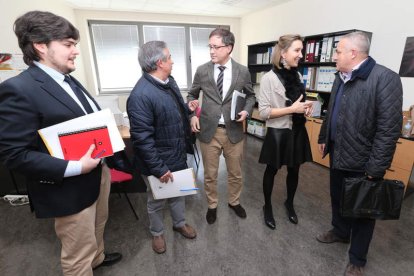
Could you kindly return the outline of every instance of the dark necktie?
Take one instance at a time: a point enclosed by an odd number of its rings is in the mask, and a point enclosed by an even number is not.
[[[64,80],[66,82],[67,82],[77,97],[86,111],[88,113],[92,113],[94,112],[87,99],[84,93],[81,89],[81,88],[77,86],[73,80],[67,75],[65,75]]]
[[[219,66],[218,69],[219,67],[220,72],[217,79],[217,85],[221,98],[223,95],[223,84],[224,70],[227,68],[224,66]]]

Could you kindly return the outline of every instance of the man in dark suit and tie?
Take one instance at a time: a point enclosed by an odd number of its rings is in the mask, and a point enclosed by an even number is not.
[[[55,231],[62,244],[61,255],[61,263],[64,275],[93,275],[92,269],[105,265],[110,265],[120,260],[122,256],[118,253],[104,253],[103,233],[108,214],[108,200],[110,188],[110,175],[108,167],[99,160],[92,158],[93,144],[80,160],[69,161],[52,157],[38,134],[37,130],[100,110],[99,106],[80,83],[68,74],[75,70],[74,61],[79,52],[76,46],[79,39],[79,32],[70,22],[63,18],[48,12],[32,11],[21,16],[15,21],[14,30],[25,61],[29,68],[19,75],[0,84],[0,160],[5,166],[26,176],[28,193],[32,209],[38,218],[55,218]]]
[[[242,218],[246,218],[246,213],[239,200],[242,188],[242,173],[241,169],[244,139],[243,122],[252,111],[255,101],[255,97],[252,86],[250,73],[246,67],[234,61],[230,55],[233,49],[235,41],[234,35],[228,29],[217,28],[210,33],[209,40],[209,45],[211,61],[199,67],[196,71],[191,89],[186,100],[191,101],[199,98],[200,91],[203,91],[202,105],[200,118],[193,116],[191,120],[192,131],[198,133],[204,166],[204,180],[208,206],[206,217],[207,223],[212,224],[216,221],[218,200],[217,193],[217,179],[220,154],[224,155],[226,162],[228,174],[228,206],[235,211],[236,215]],[[238,120],[231,120],[230,116],[232,97],[235,90],[246,94],[246,103],[243,110],[238,113]]]

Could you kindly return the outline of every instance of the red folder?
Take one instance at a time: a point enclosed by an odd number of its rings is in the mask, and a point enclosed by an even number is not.
[[[99,127],[86,129],[70,132],[65,133],[61,133],[58,135],[63,154],[65,160],[73,160],[78,161],[86,153],[90,146],[90,145],[94,144],[95,148],[91,155],[93,159],[94,158],[100,158],[109,156],[113,155],[113,151],[109,134],[108,130],[106,126]]]

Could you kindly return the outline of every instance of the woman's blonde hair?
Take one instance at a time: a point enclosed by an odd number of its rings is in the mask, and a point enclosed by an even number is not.
[[[300,35],[296,34],[287,34],[289,35],[284,35],[280,37],[277,43],[274,47],[274,49],[272,57],[272,62],[278,69],[282,69],[281,62],[282,57],[281,55],[282,51],[287,51],[287,49],[291,46],[294,41],[298,40],[303,41],[303,39]]]

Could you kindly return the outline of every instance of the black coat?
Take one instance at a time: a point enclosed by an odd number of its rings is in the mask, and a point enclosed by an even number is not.
[[[131,141],[135,152],[134,160],[135,166],[138,171],[144,175],[153,175],[159,178],[169,170],[173,172],[186,168],[187,152],[192,154],[192,149],[190,139],[190,125],[188,117],[190,113],[188,107],[184,102],[178,87],[174,79],[170,76],[168,85],[163,85],[145,72],[132,91],[127,103],[127,110],[130,122]]]
[[[383,177],[386,169],[390,166],[395,150],[397,141],[401,134],[402,118],[402,86],[400,78],[396,73],[383,66],[377,64],[370,56],[367,61],[357,70],[353,72],[351,79],[345,83],[337,120],[337,128],[334,148],[335,154],[332,167],[340,170],[360,172],[364,172],[373,177]],[[337,73],[333,86],[327,114],[322,125],[318,142],[320,144],[326,143],[324,156],[329,152],[331,116],[336,94],[339,86],[342,81]]]
[[[63,176],[69,161],[51,157],[36,130],[85,115],[79,106],[60,85],[42,70],[35,66],[30,66],[26,71],[0,84],[0,159],[7,168],[15,170],[27,177],[27,187],[31,205],[35,212],[37,217],[41,218],[65,216],[77,213],[93,204],[97,199],[99,194],[101,175],[101,165],[87,174],[65,178]],[[78,81],[74,80],[79,87],[86,91]]]

